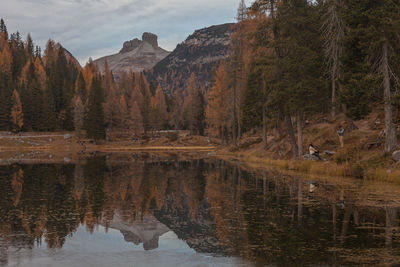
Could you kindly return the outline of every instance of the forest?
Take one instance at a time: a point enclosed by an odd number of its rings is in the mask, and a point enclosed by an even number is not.
[[[150,130],[186,129],[195,135],[206,135],[220,139],[222,143],[237,145],[245,132],[262,129],[263,143],[266,148],[268,131],[285,128],[290,141],[293,157],[298,159],[303,153],[303,137],[302,130],[306,119],[317,114],[325,114],[332,117],[339,113],[344,113],[349,123],[363,118],[380,106],[384,111],[384,152],[391,152],[398,146],[397,127],[399,119],[400,95],[398,91],[400,67],[400,4],[391,0],[257,0],[248,8],[243,0],[239,4],[229,58],[220,62],[213,75],[210,88],[201,88],[194,73],[190,77],[185,90],[166,94],[156,81],[148,81],[145,75],[140,73],[124,73],[117,82],[106,64],[104,73],[100,73],[91,60],[83,67],[59,44],[49,40],[43,53],[39,47],[35,47],[30,35],[23,41],[19,33],[9,35],[5,23],[1,20],[0,35],[0,129],[6,131],[75,131],[79,137],[86,137],[100,140],[107,138],[113,133],[145,136]]]

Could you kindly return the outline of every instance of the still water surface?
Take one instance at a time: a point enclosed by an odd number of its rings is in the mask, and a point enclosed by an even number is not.
[[[160,158],[153,155],[112,155],[81,159],[77,164],[23,164],[0,167],[0,265],[9,266],[294,266],[318,266],[395,265],[400,263],[399,214],[398,188],[393,186],[370,184],[355,180],[349,182],[311,179],[294,175],[284,175],[275,171],[259,171],[244,169],[239,166],[215,159],[203,159],[189,160],[176,155]]]

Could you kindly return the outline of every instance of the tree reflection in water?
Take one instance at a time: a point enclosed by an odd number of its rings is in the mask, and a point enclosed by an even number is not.
[[[116,229],[122,233],[126,242],[142,243],[145,250],[157,249],[160,236],[171,230],[197,252],[240,257],[259,264],[290,265],[325,265],[399,263],[399,201],[378,196],[365,189],[347,185],[335,186],[325,182],[316,183],[299,177],[292,177],[276,172],[250,171],[217,159],[184,160],[177,156],[161,159],[155,156],[140,156],[113,155],[84,159],[81,164],[58,165],[54,164],[0,166],[0,186],[2,193],[0,200],[0,265],[7,265],[10,247],[30,249],[44,241],[49,248],[61,248],[82,224],[92,234],[100,224],[107,229]],[[374,201],[364,202],[372,196]]]

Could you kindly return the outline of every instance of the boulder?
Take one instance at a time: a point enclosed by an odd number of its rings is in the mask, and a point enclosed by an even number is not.
[[[393,159],[397,162],[400,162],[400,150],[396,150],[398,151],[394,151],[392,155]]]
[[[64,140],[67,140],[72,138],[72,135],[68,134],[65,134],[64,136]]]
[[[324,152],[325,155],[330,155],[331,156],[335,154],[337,152],[326,150]]]
[[[313,155],[309,154],[305,154],[304,156],[303,154],[303,159],[313,161],[320,161],[319,158]]]

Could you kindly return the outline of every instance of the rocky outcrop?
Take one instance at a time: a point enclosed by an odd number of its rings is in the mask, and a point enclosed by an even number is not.
[[[138,220],[132,223],[128,220],[123,219],[118,212],[115,212],[112,220],[108,222],[103,221],[101,224],[109,228],[119,230],[124,237],[124,241],[131,242],[137,245],[143,243],[144,250],[150,250],[158,248],[159,237],[170,230],[168,227],[158,221],[154,216],[150,215],[144,216],[142,220]]]
[[[167,93],[171,94],[176,90],[185,90],[188,79],[193,72],[195,74],[201,86],[207,89],[210,85],[213,71],[220,60],[228,57],[230,48],[231,38],[233,31],[233,24],[224,24],[202,29],[196,31],[191,35],[182,43],[177,46],[175,50],[164,59],[155,65],[151,71],[146,72],[147,77],[156,84],[160,84]]]
[[[150,44],[155,48],[159,47],[158,46],[158,39],[157,35],[151,33],[145,32],[144,34],[143,32],[142,39],[144,42],[148,42]]]
[[[396,151],[395,150],[392,154],[393,159],[397,162],[400,162],[400,150]]]
[[[153,68],[156,64],[167,56],[171,53],[163,49],[158,46],[158,39],[157,35],[150,33],[143,33],[141,41],[137,38],[124,43],[122,49],[116,54],[100,58],[94,61],[94,62],[102,73],[103,73],[106,60],[110,69],[117,75],[122,72],[128,72],[130,71],[139,72]]]

